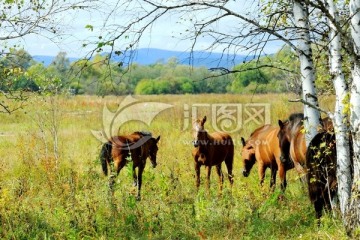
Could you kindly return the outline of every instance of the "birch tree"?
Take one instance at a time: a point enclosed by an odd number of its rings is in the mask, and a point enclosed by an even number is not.
[[[333,78],[333,82],[336,96],[334,115],[329,117],[333,117],[333,119],[336,135],[337,161],[337,173],[340,208],[343,217],[345,215],[351,193],[351,161],[349,142],[349,134],[347,124],[348,117],[345,108],[345,103],[348,96],[348,90],[343,71],[342,62],[342,57],[341,34],[335,24],[339,22],[337,7],[333,0],[327,0],[327,4],[331,20],[328,19],[330,29],[329,40],[329,53],[330,51],[329,60],[330,74]]]
[[[352,80],[350,104],[350,118],[351,132],[353,144],[353,181],[352,192],[349,209],[348,211],[347,228],[350,233],[354,233],[354,230],[360,228],[360,0],[351,0],[349,4],[350,14],[351,18],[350,25],[351,34],[354,46],[354,50],[355,56],[353,60],[353,66],[351,70],[352,76]]]
[[[302,99],[311,105],[305,104],[304,107],[304,125],[306,133],[305,136],[307,146],[313,137],[317,134],[317,129],[320,124],[320,112],[315,108],[311,106],[319,107],[318,102],[317,95],[315,87],[315,77],[313,59],[312,51],[311,46],[312,40],[311,42],[309,27],[309,20],[308,5],[307,1],[293,0],[293,11],[295,24],[297,29],[298,41],[298,54],[300,62],[300,67],[302,87]]]

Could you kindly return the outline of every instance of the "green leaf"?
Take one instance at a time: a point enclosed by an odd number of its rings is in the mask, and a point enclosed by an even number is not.
[[[317,181],[316,178],[312,178],[314,177],[310,178],[310,183],[313,183]]]
[[[88,24],[88,25],[85,26],[85,28],[91,31],[93,31],[94,27],[93,26]]]

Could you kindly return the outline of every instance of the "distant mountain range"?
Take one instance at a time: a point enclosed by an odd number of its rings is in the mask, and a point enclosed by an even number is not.
[[[44,64],[45,66],[49,66],[52,62],[55,57],[55,56],[36,55],[34,55],[33,57],[32,55],[34,61]],[[72,62],[76,61],[79,59],[77,58],[69,58],[69,61]]]
[[[188,52],[174,51],[150,48],[142,48],[135,51],[131,62],[136,63],[142,65],[148,65],[153,64],[159,62],[166,63],[169,59],[173,58],[177,58],[180,64],[191,65],[197,67],[204,66],[208,68],[221,67],[227,68],[231,68],[245,61],[251,60],[251,56],[239,55],[227,55],[220,53],[200,51]],[[50,65],[53,60],[56,56],[48,56],[36,55],[32,57],[35,61],[43,63],[46,66]],[[118,56],[113,58],[114,61],[119,61],[124,57]],[[71,63],[79,59],[77,58],[69,58]],[[130,57],[126,57],[124,63],[128,62]]]

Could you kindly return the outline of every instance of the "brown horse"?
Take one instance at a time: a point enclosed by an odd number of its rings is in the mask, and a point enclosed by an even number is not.
[[[276,174],[278,170],[281,183],[281,188],[284,192],[287,184],[286,179],[286,171],[292,168],[292,166],[281,162],[280,158],[281,152],[277,135],[279,131],[279,127],[272,126],[268,124],[257,129],[252,133],[247,141],[243,138],[241,139],[243,146],[242,151],[243,167],[244,165],[243,174],[246,178],[249,174],[251,169],[256,161],[258,164],[258,172],[260,180],[260,184],[262,185],[264,181],[266,168],[271,168],[271,175],[270,186],[271,188],[275,185],[276,181]]]
[[[110,190],[113,191],[113,186],[115,183],[115,179],[121,170],[129,161],[133,161],[133,175],[134,185],[138,187],[137,200],[141,199],[140,191],[141,191],[142,180],[142,176],[146,163],[146,159],[149,157],[153,167],[155,168],[157,164],[156,159],[158,149],[157,144],[160,138],[160,135],[156,138],[152,137],[152,134],[147,132],[135,132],[131,134],[126,136],[117,136],[113,137],[106,143],[102,147],[100,154],[100,158],[104,174],[107,175],[108,173],[108,165],[110,168],[110,177],[109,182]],[[138,168],[138,174],[136,174],[135,168]]]
[[[300,175],[305,173],[303,166],[305,164],[306,156],[306,145],[304,132],[303,127],[304,114],[300,113],[295,113],[290,115],[289,119],[284,122],[280,120],[278,121],[280,129],[278,135],[278,140],[280,145],[281,151],[281,161],[284,162],[288,160],[292,161],[296,170]]]
[[[194,148],[192,152],[195,161],[196,183],[196,187],[199,188],[200,184],[200,169],[201,165],[206,165],[207,177],[206,185],[209,192],[210,177],[211,171],[212,166],[216,166],[216,171],[219,177],[219,188],[220,192],[222,189],[224,178],[221,168],[222,161],[225,161],[228,173],[228,178],[232,187],[233,181],[232,170],[233,166],[234,148],[233,140],[229,134],[222,132],[215,132],[210,134],[204,129],[204,125],[206,121],[206,116],[202,119],[198,119],[193,123],[194,133]]]
[[[317,220],[322,216],[322,209],[331,210],[332,208],[332,201],[336,195],[337,191],[336,164],[336,149],[335,134],[328,132],[320,132],[313,138],[308,147],[306,155],[306,166],[308,171],[307,178],[309,196],[311,201],[314,204]]]
[[[300,175],[305,175],[306,171],[303,166],[305,165],[306,159],[306,144],[303,125],[304,114],[300,113],[294,113],[289,116],[288,120],[284,121],[284,122],[280,120],[278,121],[280,129],[278,136],[279,141],[281,150],[281,161],[285,162],[289,160],[293,162],[295,168]],[[333,131],[333,126],[332,122],[330,118],[322,118],[323,130]]]

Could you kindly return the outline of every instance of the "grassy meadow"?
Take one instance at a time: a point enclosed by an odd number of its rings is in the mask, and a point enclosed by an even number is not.
[[[277,124],[278,119],[284,119],[292,112],[301,111],[302,107],[300,103],[288,103],[296,96],[281,94],[253,95],[183,95],[133,96],[140,102],[156,102],[167,103],[173,106],[157,115],[149,126],[139,121],[131,121],[121,125],[119,133],[129,133],[139,130],[149,130],[156,136],[161,135],[157,158],[158,166],[154,170],[148,160],[143,177],[142,200],[138,202],[135,198],[136,190],[132,185],[131,171],[125,167],[117,178],[114,200],[108,199],[108,179],[103,175],[98,157],[102,143],[92,135],[91,130],[101,130],[103,126],[103,108],[105,103],[111,111],[116,111],[119,104],[125,97],[68,96],[50,97],[32,96],[24,108],[10,115],[0,114],[0,239],[268,239],[346,239],[346,235],[339,218],[324,215],[321,226],[317,226],[313,208],[308,199],[306,189],[300,181],[294,169],[288,172],[288,186],[283,197],[279,198],[279,183],[273,193],[269,188],[269,169],[263,187],[259,186],[256,164],[248,178],[243,177],[241,172],[242,168],[240,136],[247,139],[252,131],[261,125],[251,122],[243,125],[241,129],[231,134],[235,142],[234,176],[235,180],[232,190],[226,177],[227,170],[223,164],[225,176],[223,195],[218,197],[218,179],[213,167],[211,179],[210,193],[206,195],[205,184],[205,171],[203,166],[201,172],[202,181],[199,192],[196,191],[194,165],[191,155],[192,145],[191,114],[194,106],[206,105],[198,108],[198,116],[208,115],[208,122],[204,125],[210,132],[214,130],[211,123],[212,104],[230,104],[265,103],[269,104],[271,124]],[[332,110],[333,98],[326,97],[321,99],[321,106],[325,109]],[[247,113],[243,110],[243,118]]]

